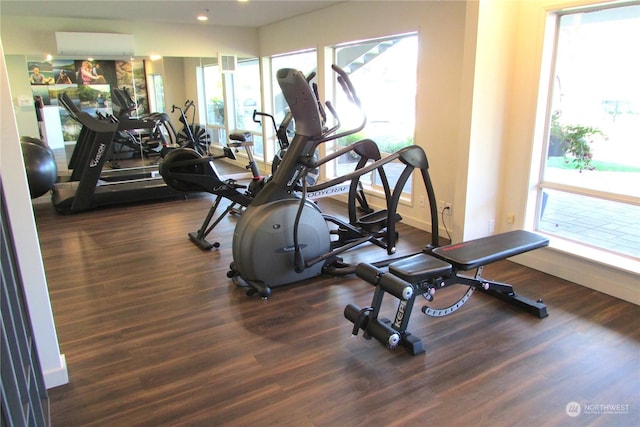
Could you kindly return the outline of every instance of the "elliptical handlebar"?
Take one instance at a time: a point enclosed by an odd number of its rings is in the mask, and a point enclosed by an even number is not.
[[[272,125],[279,144],[281,150],[284,150],[288,148],[289,144],[287,133],[287,128],[291,122],[292,116],[290,112],[287,112],[279,127],[276,126],[275,117],[271,114],[260,112],[255,109],[252,116],[252,120],[256,123],[262,123],[262,120],[257,118],[257,116],[267,117],[271,119]]]
[[[296,135],[293,140],[300,145],[294,148],[294,153],[282,163],[281,169],[288,171],[281,175],[277,173],[273,182],[288,188],[293,188],[297,186],[296,181],[314,165],[313,152],[318,144],[350,135],[362,130],[366,124],[366,117],[363,112],[361,123],[354,128],[337,133],[340,126],[337,112],[329,101],[322,103],[319,96],[317,85],[310,83],[310,78],[305,79],[301,72],[290,69],[282,69],[277,72],[278,81],[296,124]],[[306,204],[307,180],[302,176],[302,185],[300,201],[296,214],[293,227],[294,259],[294,270],[298,273],[303,272],[307,266],[299,240],[299,226],[304,208]],[[331,67],[338,75],[337,79],[347,98],[351,102],[362,112],[361,103],[347,73],[335,64]],[[338,124],[329,129],[325,128],[327,117],[323,106],[328,108]],[[268,193],[264,190],[263,196]]]
[[[361,103],[359,98],[353,85],[352,84],[348,75],[343,69],[332,63],[332,69],[339,75],[338,80],[344,91],[352,102],[358,106],[358,108],[361,108]]]
[[[325,105],[335,119],[337,123],[333,128],[329,129],[323,133],[322,138],[317,142],[320,143],[341,138],[361,131],[366,126],[366,117],[364,113],[362,115],[362,120],[356,127],[336,134],[335,131],[339,129],[340,123],[337,112],[330,101],[326,101]],[[338,74],[337,80],[348,100],[355,105],[360,112],[362,112],[361,102],[351,81],[347,73],[343,69],[332,63],[332,70]]]
[[[193,100],[189,100],[187,99],[183,107],[180,107],[174,104],[171,111],[173,113],[177,110],[182,113],[186,113],[189,109],[195,106],[194,102]]]
[[[351,81],[347,73],[343,69],[332,63],[332,68],[338,75],[337,80],[344,92],[350,102],[352,103],[362,112],[361,102]],[[354,128],[335,134],[334,133],[339,126],[338,115],[329,100],[325,104],[335,118],[338,122],[338,125],[326,132],[318,142],[319,143],[341,138],[361,131],[366,126],[366,117],[363,112],[361,123]]]
[[[337,114],[329,101],[322,103],[320,99],[316,85],[309,82],[315,73],[305,77],[299,70],[285,68],[277,71],[277,78],[283,94],[292,114],[296,124],[296,134],[313,140],[316,144],[344,137],[356,133],[363,129],[366,124],[366,117],[362,113],[362,122],[354,128],[338,133],[339,124],[329,129],[325,128],[327,117],[323,107],[327,107],[338,123]],[[338,75],[338,81],[349,101],[362,111],[360,101],[347,73],[335,64],[331,67]]]

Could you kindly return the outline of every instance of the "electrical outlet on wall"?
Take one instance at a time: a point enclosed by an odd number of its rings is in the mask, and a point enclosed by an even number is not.
[[[444,215],[452,216],[453,214],[453,212],[452,203],[448,202],[445,202],[443,207],[444,209]]]
[[[439,214],[442,215],[452,216],[453,212],[452,204],[453,203],[442,200],[438,200],[437,205],[437,209]]]

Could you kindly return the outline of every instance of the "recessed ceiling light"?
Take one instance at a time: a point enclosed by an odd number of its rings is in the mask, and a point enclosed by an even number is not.
[[[199,14],[198,13],[197,19],[200,21],[207,21],[208,19],[208,14],[209,10],[207,9],[204,10],[204,11]]]

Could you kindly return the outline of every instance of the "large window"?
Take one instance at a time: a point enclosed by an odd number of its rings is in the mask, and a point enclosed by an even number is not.
[[[218,65],[208,65],[203,67],[204,83],[204,88],[206,104],[206,118],[207,124],[224,127],[224,95],[222,74],[220,73]]]
[[[416,79],[418,54],[418,38],[416,34],[371,40],[337,46],[334,50],[336,64],[347,72],[361,100],[363,110],[367,118],[367,124],[364,130],[338,142],[338,145],[345,145],[366,137],[374,140],[384,154],[392,153],[403,147],[413,144],[415,121]],[[353,170],[354,157],[344,156],[336,164],[333,173],[337,175]],[[384,167],[392,187],[404,166],[399,163],[391,163]],[[336,90],[336,105],[343,105],[347,103],[341,90]],[[357,122],[359,118],[341,117],[341,122],[347,126]],[[373,172],[368,182],[374,186],[378,184],[377,174]],[[410,180],[403,191],[410,192]]]
[[[272,83],[272,92],[274,112],[277,122],[283,119],[288,107],[284,99],[276,78],[277,71],[284,68],[290,68],[299,70],[307,75],[317,70],[317,55],[316,50],[310,50],[275,56],[271,57]]]
[[[640,257],[640,77],[640,56],[637,51],[640,38],[640,5],[623,6],[559,13],[556,18],[555,48],[547,117],[548,128],[541,173],[537,229],[563,239],[636,258]]]
[[[260,111],[261,107],[260,96],[260,75],[259,62],[256,58],[252,60],[242,61],[238,63],[236,70],[231,76],[233,79],[233,94],[235,111],[233,115],[235,119],[234,128],[249,131],[259,131],[260,128],[259,123],[253,122],[253,115],[254,111]]]
[[[305,50],[271,57],[271,88],[272,110],[276,121],[276,125],[279,126],[289,108],[278,84],[276,76],[278,70],[285,68],[290,68],[298,70],[307,75],[317,70],[317,50]],[[279,150],[278,141],[271,131],[270,143],[266,155],[272,158]],[[293,123],[291,129],[293,133]]]
[[[200,119],[204,121],[210,137],[211,144],[219,146],[226,144],[227,134],[227,130],[225,126],[225,101],[224,88],[222,75],[217,64],[204,64],[198,68],[198,73],[199,101]]]
[[[230,132],[236,130],[247,132],[251,132],[254,144],[253,151],[257,158],[262,158],[264,151],[262,131],[260,122],[254,122],[253,117],[254,111],[261,111],[260,68],[258,59],[252,59],[238,62],[235,72],[226,74],[225,78],[227,98],[229,100],[234,100],[234,102],[227,102]]]
[[[260,157],[263,150],[262,133],[260,125],[253,121],[253,112],[261,108],[260,74],[259,63],[257,59],[239,61],[234,72],[221,73],[217,64],[207,64],[199,67],[199,92],[204,99],[200,101],[201,108],[205,112],[201,120],[205,121],[214,145],[226,145],[226,134],[235,131],[252,132],[254,143],[254,152]]]
[[[164,88],[163,77],[161,73],[156,73],[148,75],[148,84],[147,86],[149,94],[149,101],[150,111],[152,112],[165,113],[164,98]]]

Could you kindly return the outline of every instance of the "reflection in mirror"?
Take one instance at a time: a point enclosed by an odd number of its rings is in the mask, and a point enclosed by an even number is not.
[[[150,110],[156,112],[161,113],[165,113],[164,96],[164,86],[163,75],[160,73],[153,73],[148,75],[148,79],[150,84],[148,85],[149,97],[149,102]]]
[[[118,122],[118,131],[109,152],[109,160],[101,170],[107,175],[132,169],[156,169],[165,145],[182,145],[187,143],[187,127],[204,147],[203,153],[218,154],[220,149],[227,145],[228,134],[235,131],[250,132],[253,138],[256,158],[264,160],[263,126],[261,122],[252,120],[254,111],[260,111],[262,106],[261,93],[260,62],[257,58],[239,59],[234,72],[220,73],[217,57],[165,57],[158,60],[93,60],[56,59],[48,60],[14,56],[9,80],[23,83],[17,83],[16,93],[25,93],[29,90],[35,101],[41,138],[50,144],[54,150],[61,178],[68,178],[72,173],[68,166],[80,136],[83,126],[58,100],[59,95],[66,94],[71,100],[71,105],[95,119]],[[18,126],[26,130],[21,135],[38,137],[38,129],[33,130],[34,118],[29,110],[17,108]],[[272,138],[272,124],[267,122],[266,133]],[[164,123],[156,122],[161,117]],[[24,72],[25,64],[29,74]],[[183,118],[180,109],[185,113]]]
[[[199,101],[199,119],[206,127],[211,138],[211,145],[215,149],[225,145],[228,133],[233,132],[248,132],[252,134],[254,143],[254,151],[257,158],[264,158],[264,149],[262,127],[261,120],[253,121],[253,112],[261,110],[261,85],[259,61],[257,58],[239,60],[235,70],[231,72],[222,71],[218,65],[217,58],[202,58],[196,71],[197,79],[197,93],[203,95]]]
[[[226,142],[225,110],[223,77],[219,70],[217,62],[217,58],[200,58],[200,64],[196,70],[197,78],[198,93],[203,95],[203,99],[199,99],[199,118],[201,123],[203,123],[210,137],[210,144],[214,146],[223,146]]]
[[[73,109],[86,113],[92,117],[118,124],[118,130],[109,153],[106,168],[111,169],[138,167],[148,167],[153,162],[152,157],[159,155],[163,143],[154,135],[158,123],[149,119],[144,61],[140,60],[88,60],[56,59],[44,61],[27,58],[27,67],[30,75],[29,79],[36,104],[41,131],[41,138],[54,140],[54,134],[61,132],[63,145],[53,147],[61,173],[69,173],[69,163],[77,148],[78,140],[83,127]],[[58,101],[63,95],[72,102],[65,104]]]

